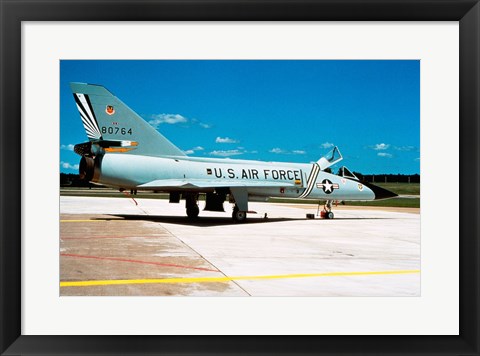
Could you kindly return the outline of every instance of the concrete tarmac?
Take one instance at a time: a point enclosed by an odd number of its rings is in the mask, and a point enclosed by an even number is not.
[[[226,213],[201,211],[199,219],[191,222],[186,218],[184,204],[169,204],[167,200],[116,198],[66,197],[60,198],[60,292],[62,296],[76,295],[89,296],[105,295],[110,296],[138,295],[183,296],[420,296],[420,215],[417,209],[395,209],[391,211],[361,207],[334,207],[335,220],[306,219],[306,213],[317,213],[317,205],[250,203],[249,208],[258,214],[250,214],[245,224],[235,224],[231,218],[231,204],[225,203]]]

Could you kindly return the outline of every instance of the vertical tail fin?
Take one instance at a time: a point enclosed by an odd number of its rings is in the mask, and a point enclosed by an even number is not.
[[[126,152],[130,154],[137,154],[153,156],[186,156],[183,152],[162,135],[119,99],[102,86],[82,83],[70,83],[74,98],[82,120],[85,130],[90,141],[109,141],[116,142],[121,146],[125,143],[134,142],[135,149]]]

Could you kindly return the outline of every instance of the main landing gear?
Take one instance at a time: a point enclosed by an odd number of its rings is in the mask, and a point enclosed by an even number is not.
[[[246,221],[247,216],[247,212],[243,211],[240,211],[237,205],[235,205],[233,209],[232,216],[234,222],[238,223],[242,223]]]
[[[189,219],[196,219],[198,216],[200,211],[198,205],[197,200],[198,202],[198,194],[190,194],[185,197],[186,208],[186,213]]]
[[[230,202],[234,204],[232,215],[232,218],[235,223],[243,223],[247,220],[248,204],[248,195],[245,188],[230,188]],[[200,210],[198,204],[199,193],[190,192],[186,194],[181,194],[185,201],[186,214],[190,220],[194,220],[198,218]],[[214,196],[209,196],[207,193],[206,210],[215,211],[223,211],[223,203],[226,193],[221,191]],[[177,202],[180,200],[178,196],[174,200],[171,195],[170,200]]]
[[[230,190],[230,202],[235,204],[233,209],[232,216],[234,223],[243,223],[247,220],[248,204],[248,193],[246,188],[242,187],[231,187]]]

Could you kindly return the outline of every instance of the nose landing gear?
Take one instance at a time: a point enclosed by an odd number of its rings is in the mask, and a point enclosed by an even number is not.
[[[334,214],[332,211],[332,200],[327,200],[322,211],[320,213],[320,217],[323,218],[328,219],[332,219],[334,218]]]

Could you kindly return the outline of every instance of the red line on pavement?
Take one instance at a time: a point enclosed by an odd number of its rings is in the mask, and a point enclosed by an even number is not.
[[[128,197],[129,197],[134,201],[135,205],[139,206],[138,205],[138,204],[136,200],[134,199],[132,195],[127,192],[124,191],[123,193]]]
[[[82,240],[87,239],[106,238],[150,238],[154,238],[163,237],[160,235],[156,236],[100,236],[80,237],[61,237],[61,239],[68,240]]]
[[[209,269],[205,268],[197,267],[186,266],[173,264],[167,264],[158,262],[154,262],[135,260],[119,258],[111,257],[89,256],[83,255],[71,254],[61,253],[60,256],[70,257],[85,258],[103,260],[107,260],[132,263],[147,264],[168,267],[172,267],[190,269],[206,271],[219,272],[218,270]]]

